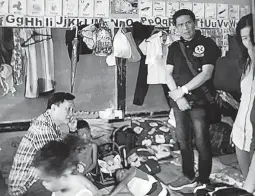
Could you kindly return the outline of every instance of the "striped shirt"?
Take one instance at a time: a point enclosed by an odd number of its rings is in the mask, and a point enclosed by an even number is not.
[[[10,173],[8,181],[8,188],[10,196],[20,196],[24,194],[38,179],[35,173],[35,171],[31,164],[37,151],[50,141],[54,140],[61,141],[61,133],[59,127],[56,126],[51,117],[48,111],[42,114],[37,118],[33,120],[26,134],[22,139],[20,144],[17,150]]]

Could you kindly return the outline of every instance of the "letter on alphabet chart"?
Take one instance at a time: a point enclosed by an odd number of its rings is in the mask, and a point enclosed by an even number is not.
[[[6,22],[9,23],[14,23],[15,22],[15,18],[14,15],[7,15],[6,18]]]
[[[148,21],[149,25],[153,25],[154,24],[154,20],[153,19],[149,19]]]
[[[24,18],[22,17],[17,17],[16,20],[17,22],[17,26],[23,26],[24,24]]]
[[[141,22],[142,24],[146,22],[147,20],[147,18],[145,17],[141,17]]]
[[[157,17],[155,19],[155,24],[160,25],[161,23],[161,18]]]
[[[43,27],[43,22],[42,18],[35,18],[35,26],[38,27]]]
[[[133,25],[133,20],[131,19],[127,19],[126,22],[126,26],[130,26],[129,27]]]
[[[35,22],[34,18],[31,17],[27,17],[25,18],[25,26],[34,26],[35,24],[34,22]],[[18,18],[17,18],[18,19]],[[18,20],[17,21],[18,21]]]

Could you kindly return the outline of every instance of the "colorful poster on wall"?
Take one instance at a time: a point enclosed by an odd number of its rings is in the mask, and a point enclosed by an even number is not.
[[[10,0],[10,2],[9,6],[10,12],[11,14],[20,15],[24,15],[28,14],[26,12],[26,0]]]
[[[62,15],[62,0],[45,0],[45,10],[46,16],[58,16]]]
[[[205,10],[204,3],[193,3],[193,11],[197,19],[198,18],[204,18],[205,16]]]
[[[250,6],[246,5],[240,5],[240,18],[250,13],[251,13]]]
[[[239,20],[239,5],[235,5],[231,4],[230,6],[229,4],[229,19],[238,20]]]
[[[79,17],[93,17],[94,15],[94,0],[79,0]]]
[[[95,17],[105,18],[109,18],[110,4],[110,0],[95,0]]]
[[[153,11],[153,7],[152,0],[140,0],[139,9],[139,16],[142,17],[152,17]]]
[[[205,3],[205,18],[208,19],[216,19],[217,14],[217,10],[216,3]]]
[[[121,15],[132,14],[138,14],[138,0],[111,0],[111,4],[110,6],[111,10],[111,14],[117,14]]]
[[[172,18],[173,14],[178,10],[179,10],[180,6],[179,2],[173,2],[167,1],[167,5],[166,6],[167,8],[166,13],[167,17],[168,17]]]
[[[44,1],[40,0],[27,0],[27,14],[30,16],[44,16]]]
[[[68,16],[77,17],[78,15],[78,0],[63,0],[63,14],[64,16]]]
[[[217,4],[217,19],[226,19],[227,21],[228,17],[228,12],[229,14],[228,9],[228,4]]]
[[[180,9],[187,9],[192,10],[192,3],[190,2],[180,2]]]
[[[166,2],[161,0],[154,0],[153,3],[153,16],[156,17],[165,17],[166,13]]]
[[[8,14],[9,8],[8,10],[9,2],[8,0],[3,0],[1,1],[0,2],[0,13],[3,14]]]

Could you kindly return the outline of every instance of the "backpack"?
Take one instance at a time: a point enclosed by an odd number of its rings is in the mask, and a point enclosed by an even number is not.
[[[199,186],[194,189],[194,195],[197,196],[251,196],[254,194],[249,193],[245,190],[238,188],[232,186],[227,184],[221,183],[213,183],[215,184],[211,184]]]

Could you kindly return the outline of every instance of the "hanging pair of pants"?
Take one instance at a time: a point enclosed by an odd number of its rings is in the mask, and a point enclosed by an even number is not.
[[[179,110],[178,108],[174,108],[174,114],[176,122],[176,136],[180,147],[182,158],[182,166],[183,174],[192,180],[195,176],[194,167],[194,158],[193,147],[192,140],[194,134],[195,140],[197,150],[199,154],[198,163],[198,168],[199,176],[197,180],[200,182],[205,183],[209,182],[209,176],[211,172],[212,164],[212,153],[211,149],[209,129],[209,125],[206,119],[206,114],[204,108],[198,107],[200,108],[193,108],[189,110],[183,111]]]
[[[148,68],[147,64],[145,64],[146,57],[145,55],[141,55],[140,65],[138,75],[137,80],[134,97],[133,102],[134,105],[142,106],[144,102],[144,100],[149,88],[149,84],[147,84],[147,80]],[[169,89],[167,85],[166,84],[162,84],[163,92],[169,106],[170,108],[170,105],[168,95]]]

